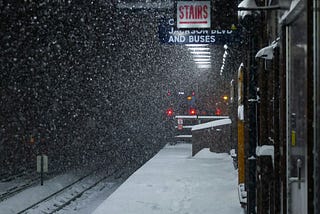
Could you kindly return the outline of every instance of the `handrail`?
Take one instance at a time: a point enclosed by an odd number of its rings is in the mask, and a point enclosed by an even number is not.
[[[230,117],[228,116],[207,116],[191,115],[176,115],[175,118],[178,119],[227,119]]]

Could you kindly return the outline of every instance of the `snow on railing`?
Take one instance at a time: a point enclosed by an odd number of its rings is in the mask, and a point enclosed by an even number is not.
[[[228,116],[206,116],[190,115],[178,115],[174,117],[177,119],[181,119],[179,118],[184,119],[226,119],[230,117]]]
[[[229,118],[227,119],[222,119],[209,122],[197,125],[194,125],[191,130],[192,131],[200,130],[205,129],[206,129],[219,126],[231,124],[232,123],[230,119]]]

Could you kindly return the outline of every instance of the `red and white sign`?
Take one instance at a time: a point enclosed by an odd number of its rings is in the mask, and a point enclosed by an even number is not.
[[[210,1],[178,1],[177,4],[177,28],[210,28],[211,26],[211,6]]]

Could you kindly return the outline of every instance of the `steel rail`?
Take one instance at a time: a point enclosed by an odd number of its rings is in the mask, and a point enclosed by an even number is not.
[[[72,186],[86,178],[92,175],[95,171],[93,172],[91,172],[80,178],[66,186],[62,188],[56,192],[53,193],[37,202],[24,209],[23,210],[18,212],[17,214],[21,214],[33,208],[43,202],[62,192]]]

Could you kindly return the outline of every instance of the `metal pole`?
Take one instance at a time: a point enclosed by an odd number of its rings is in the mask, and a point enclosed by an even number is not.
[[[41,181],[41,187],[43,184],[43,162],[44,164],[43,158],[43,154],[41,154],[41,169],[40,173]]]
[[[255,60],[255,55],[257,48],[257,32],[255,32],[256,28],[252,27],[249,34],[251,38],[249,40],[250,44],[249,47],[250,52],[249,57],[250,55],[250,59],[249,82],[248,80],[249,88],[248,94],[249,120],[249,140],[248,163],[249,169],[247,186],[248,188],[248,205],[247,214],[256,214],[256,148],[258,139],[257,138],[257,91],[256,87],[257,77],[257,64]],[[256,26],[255,19],[252,24]]]

